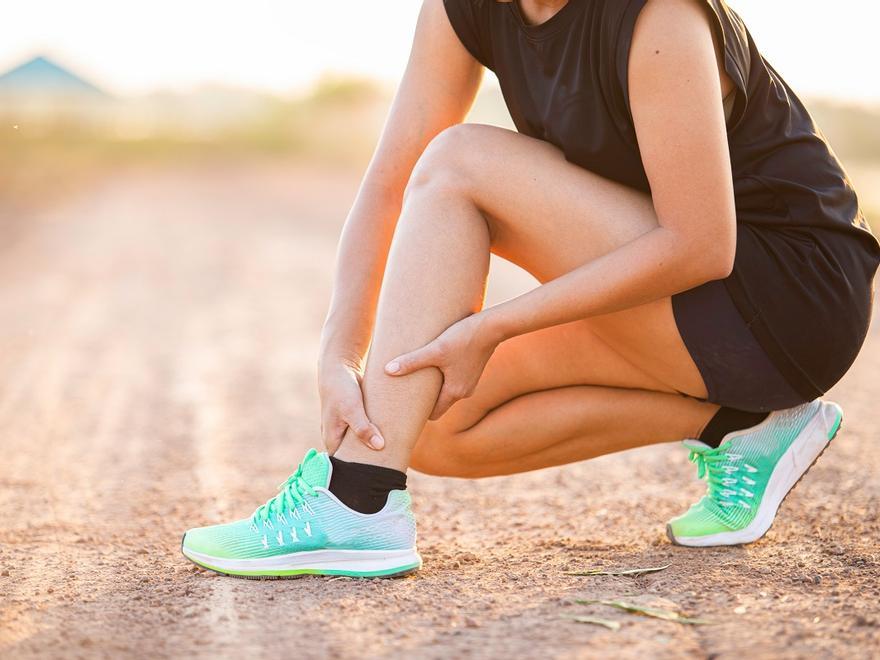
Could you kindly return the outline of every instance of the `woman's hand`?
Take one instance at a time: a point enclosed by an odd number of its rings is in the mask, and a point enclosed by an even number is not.
[[[321,430],[324,443],[331,456],[338,448],[347,428],[351,428],[356,437],[366,446],[375,450],[383,449],[385,442],[379,430],[368,418],[365,411],[361,386],[362,372],[355,363],[337,358],[319,369],[319,393],[321,401]]]
[[[386,364],[385,371],[388,375],[401,376],[432,366],[439,368],[443,375],[443,384],[434,408],[429,418],[435,420],[442,416],[457,400],[471,396],[489,359],[500,342],[500,338],[490,328],[484,312],[479,312],[456,322],[435,339],[423,347],[397,357]]]

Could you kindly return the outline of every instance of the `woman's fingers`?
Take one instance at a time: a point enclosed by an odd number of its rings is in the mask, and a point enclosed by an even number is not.
[[[341,443],[346,427],[345,423],[341,419],[335,418],[330,418],[326,423],[322,421],[321,430],[325,446],[329,454],[332,455],[337,451]]]
[[[350,427],[357,439],[370,448],[376,450],[382,449],[385,443],[381,433],[377,427],[369,421],[362,406],[357,404],[350,404],[349,408],[345,413],[339,412],[331,412],[326,419],[322,421],[321,428],[322,437],[326,448],[329,454],[333,455],[339,447],[345,435],[346,430]]]
[[[384,440],[378,428],[370,422],[364,410],[362,403],[360,401],[353,403],[344,418],[345,422],[359,440],[368,447],[375,450],[381,450],[385,444]]]
[[[437,351],[433,342],[432,342],[421,348],[399,356],[388,362],[385,366],[385,370],[386,374],[396,376],[406,375],[414,372],[429,366],[439,366],[439,361]]]
[[[328,453],[333,454],[340,446],[347,430],[350,428],[359,441],[371,449],[380,450],[386,445],[382,434],[376,426],[371,423],[365,411],[361,386],[361,373],[349,364],[340,363],[334,368],[328,367],[326,371],[322,371],[319,386],[322,412],[321,427],[321,435]]]

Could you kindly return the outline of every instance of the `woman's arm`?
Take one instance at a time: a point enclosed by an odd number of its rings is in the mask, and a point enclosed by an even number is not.
[[[415,163],[430,140],[446,127],[462,121],[473,101],[481,78],[482,68],[461,43],[450,25],[442,0],[425,0],[419,18],[408,65],[394,100],[380,140],[345,223],[337,254],[333,295],[322,333],[318,364],[318,387],[321,403],[321,433],[327,449],[332,453],[337,449],[348,427],[366,445],[378,450],[385,446],[381,432],[366,416],[360,382],[374,324],[376,306],[391,241],[401,208],[403,192]]]
[[[432,365],[443,372],[444,387],[430,418],[438,419],[456,400],[471,394],[497,345],[507,338],[555,325],[636,306],[693,287],[710,280],[726,277],[732,269],[736,237],[734,197],[718,66],[708,17],[694,0],[650,0],[641,11],[637,21],[628,63],[628,90],[640,152],[651,189],[658,226],[626,244],[524,294],[460,320],[423,347],[392,359],[385,365],[386,374],[402,376]]]
[[[691,288],[707,281],[727,277],[733,266],[736,239],[734,195],[718,69],[708,16],[694,0],[650,0],[642,10],[635,27],[628,68],[630,104],[643,164],[648,178],[659,226],[621,247],[523,295],[483,311],[486,331],[498,341],[546,327],[632,307]]]
[[[446,127],[462,121],[473,102],[482,74],[482,68],[463,46],[450,25],[442,0],[425,0],[420,13],[408,64],[392,105],[379,142],[345,223],[337,253],[333,294],[322,334],[319,364],[340,359],[359,365],[368,348],[374,322],[376,305],[391,241],[401,207],[403,191],[416,161],[430,140]]]

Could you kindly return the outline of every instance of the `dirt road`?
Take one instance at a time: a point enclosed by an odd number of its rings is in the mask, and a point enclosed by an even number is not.
[[[659,446],[516,477],[477,482],[411,476],[425,569],[398,581],[305,578],[267,583],[216,577],[191,566],[178,552],[184,528],[246,516],[286,478],[306,447],[319,443],[319,417],[313,370],[328,295],[335,241],[357,178],[293,167],[240,165],[119,173],[62,204],[29,215],[0,253],[0,658],[68,657],[539,657],[869,657],[880,649],[880,468],[878,400],[880,341],[876,327],[859,362],[832,396],[846,408],[844,432],[787,501],[769,537],[750,547],[700,551],[669,546],[662,523],[697,497],[702,489],[680,446]],[[574,603],[574,599],[616,597],[670,606],[717,623],[692,627]],[[564,572],[595,567],[664,566],[669,569],[641,577],[573,577]],[[491,287],[495,298],[518,291],[527,280],[505,268]],[[578,613],[621,622],[619,631],[571,621]]]

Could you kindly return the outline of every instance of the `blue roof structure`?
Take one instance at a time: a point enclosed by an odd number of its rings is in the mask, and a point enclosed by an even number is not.
[[[95,96],[106,96],[105,92],[94,85],[48,59],[41,56],[32,59],[0,76],[0,94],[69,94]]]

